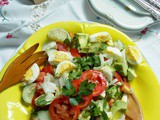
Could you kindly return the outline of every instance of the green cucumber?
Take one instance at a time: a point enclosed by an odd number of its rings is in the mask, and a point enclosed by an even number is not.
[[[33,84],[26,85],[23,90],[22,95],[23,100],[28,103],[31,104],[32,99],[36,90],[36,83],[31,83]]]
[[[51,120],[49,113],[49,111],[47,110],[42,110],[38,111],[34,111],[31,115],[31,120]]]

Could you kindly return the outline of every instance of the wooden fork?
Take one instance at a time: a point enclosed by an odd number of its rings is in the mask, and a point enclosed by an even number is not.
[[[13,61],[6,71],[0,83],[0,92],[1,92],[7,88],[20,82],[22,79],[27,70],[36,62],[39,66],[40,65],[46,61],[47,59],[47,55],[46,57],[45,51],[42,51],[34,53],[38,47],[39,45],[39,43],[38,43],[34,45],[28,49],[17,58]]]
[[[133,93],[127,95],[128,98],[127,103],[127,107],[126,116],[125,120],[144,120],[142,112],[141,107],[136,97]]]

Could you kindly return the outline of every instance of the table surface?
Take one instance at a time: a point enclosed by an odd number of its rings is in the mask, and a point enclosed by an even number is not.
[[[8,0],[8,2],[0,2],[0,70],[2,69],[4,65],[9,59],[14,52],[18,47],[22,43],[30,36],[36,31],[42,27],[55,22],[60,21],[76,20],[85,21],[90,21],[97,22],[105,24],[109,24],[108,22],[102,19],[93,13],[91,9],[90,9],[86,0],[47,0],[47,1],[43,3],[38,5],[34,5],[32,1],[28,0]],[[160,61],[160,24],[147,28],[139,33],[126,33],[137,45],[146,59],[149,64],[160,82],[160,71],[159,73],[160,64],[159,59]]]

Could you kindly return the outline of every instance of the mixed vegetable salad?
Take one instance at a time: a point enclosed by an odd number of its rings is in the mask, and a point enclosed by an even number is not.
[[[59,28],[55,28],[50,31],[47,36],[47,42],[43,46],[43,50],[45,50],[48,56],[48,60],[44,64],[43,66],[38,66],[35,62],[33,65],[25,74],[23,80],[24,87],[22,95],[24,101],[32,106],[34,109],[31,115],[31,120],[125,120],[125,112],[127,108],[127,94],[130,94],[132,91],[128,82],[136,77],[137,77],[134,67],[142,62],[142,56],[137,47],[133,46],[126,46],[119,40],[112,40],[112,38],[108,32],[102,32],[96,33],[91,35],[83,33],[69,33],[63,29]]]

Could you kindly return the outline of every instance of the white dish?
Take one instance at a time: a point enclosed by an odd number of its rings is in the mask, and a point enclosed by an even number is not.
[[[144,29],[145,28],[155,24],[159,23],[160,21],[157,21],[151,14],[146,11],[136,3],[134,1],[128,0],[92,0],[88,0],[88,2],[90,6],[94,13],[98,15],[100,17],[106,20],[119,29],[125,32],[138,32]],[[133,9],[130,9],[131,8]]]

